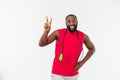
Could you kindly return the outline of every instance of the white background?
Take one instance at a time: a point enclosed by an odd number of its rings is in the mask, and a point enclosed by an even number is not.
[[[94,44],[96,48],[96,52],[95,53],[89,61],[79,70],[80,74],[79,76],[79,80],[120,80],[120,53],[119,49],[120,41],[120,35],[119,37],[120,31],[120,0],[0,0],[0,80],[50,80],[51,76],[50,77],[51,73],[52,63],[54,56],[54,52],[55,42],[45,47],[39,47],[38,45],[41,34],[42,36],[44,21],[45,23],[45,17],[48,16],[48,18],[52,18],[53,20],[52,25],[51,32],[57,29],[66,27],[65,24],[65,18],[68,14],[72,13],[76,15],[78,18],[79,22],[78,29],[86,33]],[[88,49],[84,49],[84,54],[87,50]]]

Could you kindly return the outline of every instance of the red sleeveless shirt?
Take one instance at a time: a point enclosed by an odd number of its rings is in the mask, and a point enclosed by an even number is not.
[[[82,44],[83,46],[84,37],[84,33],[78,30],[73,33],[70,32],[66,29],[59,29],[58,32],[59,32],[59,36],[57,41],[56,41],[55,56],[53,63],[52,69],[52,73],[55,74],[65,76],[73,76],[78,74],[78,70],[73,70],[74,65],[76,64],[83,48]],[[63,56],[62,61],[59,60],[60,55],[62,52]]]

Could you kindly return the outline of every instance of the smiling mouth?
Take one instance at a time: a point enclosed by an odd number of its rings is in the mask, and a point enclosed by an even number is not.
[[[75,29],[75,26],[70,26],[70,29],[73,30]]]
[[[74,32],[77,30],[77,25],[69,25],[71,26],[67,26],[67,29],[71,32],[73,33]]]

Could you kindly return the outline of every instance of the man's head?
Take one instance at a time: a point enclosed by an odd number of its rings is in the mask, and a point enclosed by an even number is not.
[[[67,16],[66,17],[66,25],[68,30],[73,33],[74,32],[78,29],[77,28],[78,21],[76,16],[72,14],[71,14]]]

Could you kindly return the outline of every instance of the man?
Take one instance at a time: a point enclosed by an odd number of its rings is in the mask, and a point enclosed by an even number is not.
[[[78,78],[78,71],[85,63],[93,54],[95,52],[95,48],[93,44],[90,40],[88,36],[82,32],[78,30],[77,31],[77,27],[78,21],[76,16],[72,14],[71,14],[67,16],[66,17],[66,24],[67,28],[61,29],[56,30],[48,36],[49,33],[51,28],[52,19],[51,18],[49,23],[48,18],[47,16],[46,19],[46,23],[44,25],[44,30],[43,34],[40,39],[39,44],[40,46],[44,46],[49,44],[56,40],[55,57],[53,62],[52,71],[52,80],[77,80]],[[78,59],[80,55],[83,48],[83,43],[85,44],[88,50],[87,54],[86,55],[82,60],[83,61],[78,61]]]

